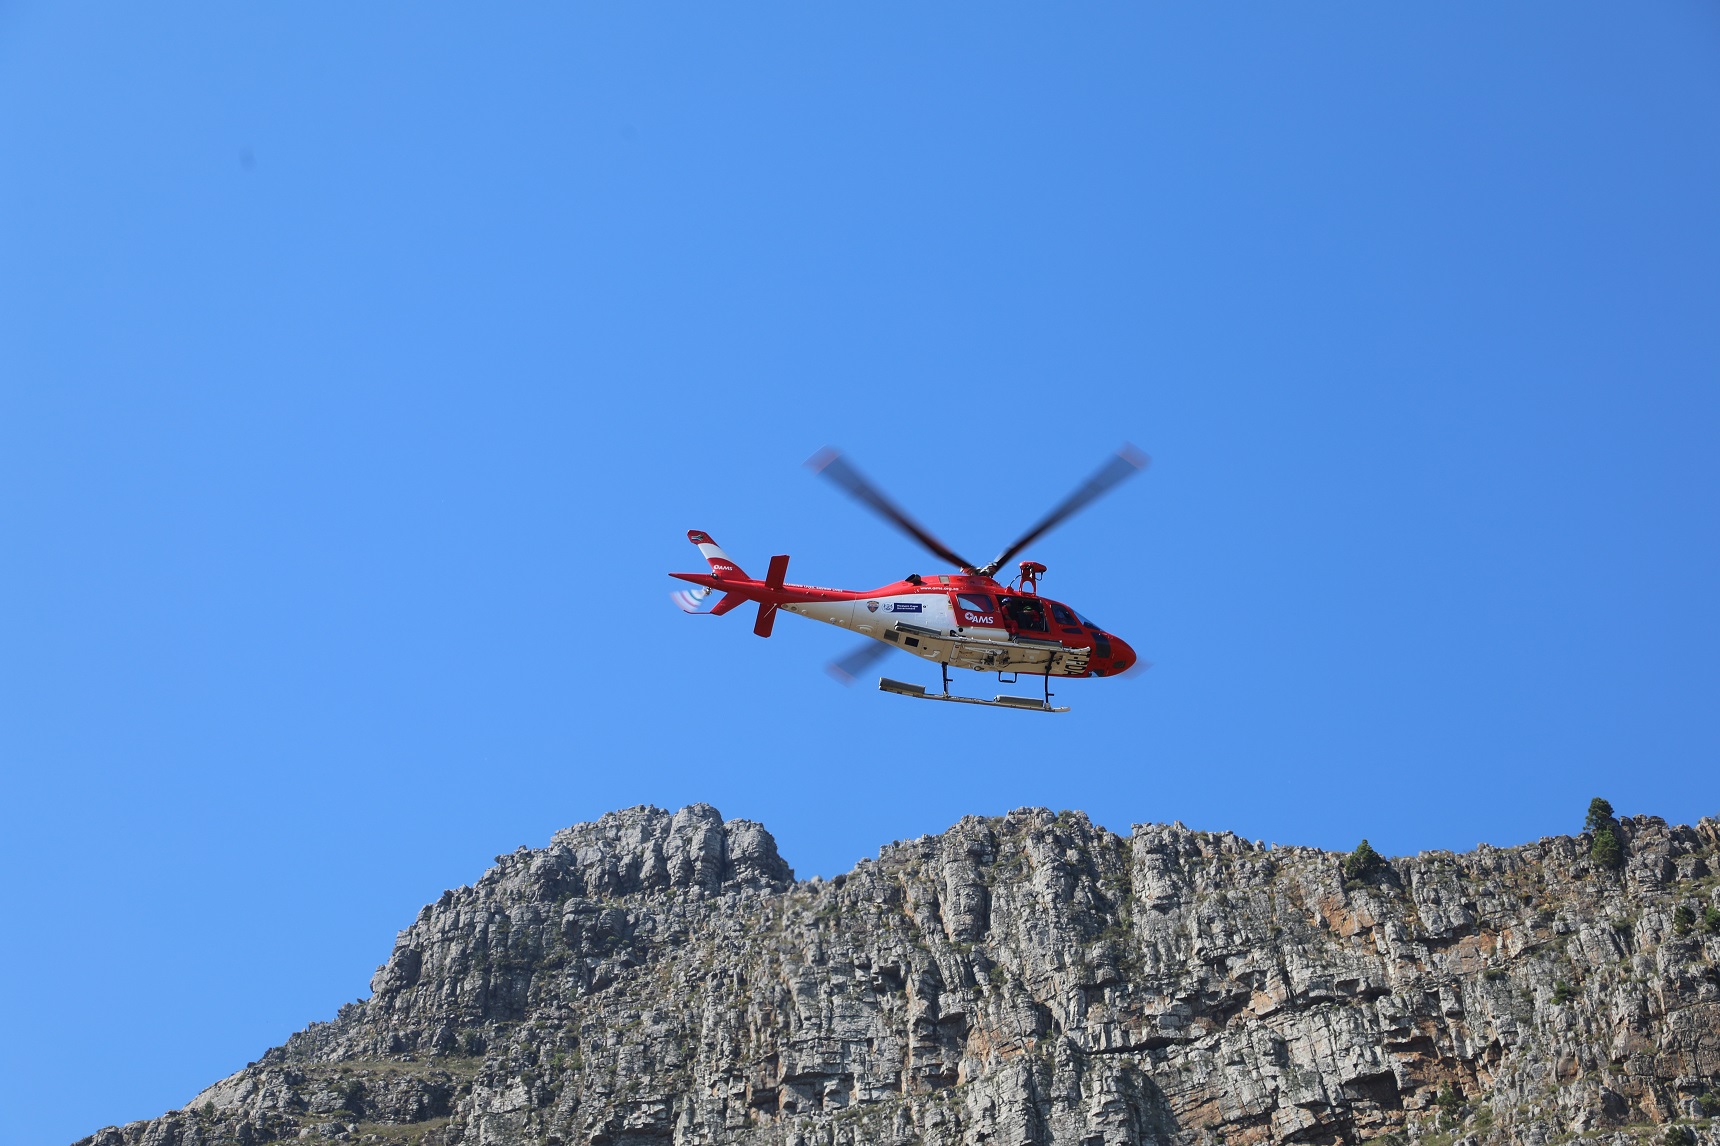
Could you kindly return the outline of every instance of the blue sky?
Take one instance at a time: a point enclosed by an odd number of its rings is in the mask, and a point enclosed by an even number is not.
[[[855,6],[161,6],[12,3],[0,15],[0,743],[8,780],[0,827],[10,898],[0,963],[14,988],[0,1063],[1,1140],[52,1143],[165,1110],[356,996],[416,909],[509,850],[621,805],[705,802],[767,824],[800,874],[834,874],[886,843],[1026,804],[1083,809],[1112,829],[1168,819],[1274,841],[1403,853],[1577,830],[1590,796],[1679,821],[1720,812],[1719,662],[1720,16],[1711,4]],[[936,564],[799,467],[820,446],[836,443],[959,551],[990,555],[1127,439],[1154,455],[1154,468],[1031,550],[1052,571],[1045,588],[1125,636],[1156,667],[1135,679],[1067,683],[1062,718],[926,704],[830,683],[820,666],[850,648],[841,633],[787,617],[761,642],[746,610],[716,621],[675,612],[665,572],[701,568],[684,531],[705,528],[751,570],[787,551],[793,580],[866,588]]]

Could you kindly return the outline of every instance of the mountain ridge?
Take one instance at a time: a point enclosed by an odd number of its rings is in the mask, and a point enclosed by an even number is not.
[[[1621,848],[1616,868],[1593,857],[1589,835],[1345,865],[1344,854],[1149,823],[1117,836],[1076,813],[1027,807],[1000,817],[967,817],[941,834],[890,844],[839,877],[796,881],[765,827],[697,803],[673,813],[642,805],[559,831],[545,847],[507,853],[476,881],[424,906],[373,978],[370,999],[348,1004],[163,1117],[97,1131],[79,1146],[248,1146],[286,1138],[440,1146],[517,1143],[593,1146],[947,1144],[1111,1146],[1152,1142],[1523,1142],[1543,1146],[1572,1133],[1596,1140],[1720,1142],[1720,927],[1703,929],[1704,912],[1720,918],[1720,821],[1673,827],[1650,815],[1609,821]]]

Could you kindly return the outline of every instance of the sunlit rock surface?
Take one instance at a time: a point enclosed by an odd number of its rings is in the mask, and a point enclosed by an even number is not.
[[[559,833],[546,848],[508,854],[476,882],[424,907],[372,981],[373,992],[162,1118],[98,1132],[92,1146],[196,1146],[281,1140],[571,1146],[905,1146],[1392,1141],[1428,1143],[1719,1142],[1720,1006],[1720,822],[1673,828],[1650,816],[1621,820],[1622,869],[1597,867],[1584,837],[1396,859],[1346,882],[1342,855],[1151,824],[1122,839],[1076,815],[1028,808],[997,819],[967,818],[940,836],[891,845],[841,878],[796,882],[765,828],[698,804],[675,813],[636,807]]]

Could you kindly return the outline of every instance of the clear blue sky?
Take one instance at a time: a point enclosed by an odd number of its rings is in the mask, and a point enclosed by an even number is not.
[[[166,1109],[357,995],[418,907],[507,851],[620,805],[704,802],[767,823],[800,874],[837,873],[882,844],[1025,804],[1083,809],[1117,831],[1150,819],[1346,850],[1364,835],[1386,853],[1520,841],[1578,828],[1589,797],[1682,821],[1720,812],[1720,529],[1720,8],[1671,2],[1393,5],[512,5],[502,12],[448,6],[14,3],[0,7],[0,676],[7,1037],[0,1041],[0,1140],[49,1144]],[[1126,636],[1157,667],[1136,679],[1066,684],[1063,718],[930,705],[831,684],[819,666],[850,647],[840,633],[785,616],[768,642],[750,635],[750,613],[690,620],[669,605],[667,570],[701,567],[684,530],[706,528],[749,568],[787,551],[794,580],[867,588],[934,563],[798,467],[834,442],[963,552],[992,552],[1126,439],[1155,455],[1154,468],[1033,549],[1055,594]]]

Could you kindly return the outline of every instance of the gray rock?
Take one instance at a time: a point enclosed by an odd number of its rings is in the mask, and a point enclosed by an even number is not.
[[[1673,828],[1650,816],[1619,821],[1626,862],[1616,872],[1593,865],[1583,838],[1403,858],[1347,884],[1339,855],[1151,824],[1122,839],[1073,814],[1027,808],[996,819],[967,818],[940,836],[893,844],[842,877],[796,883],[765,828],[698,804],[674,813],[640,806],[558,833],[546,848],[506,854],[472,886],[446,893],[401,933],[366,1002],[350,1005],[198,1095],[184,1110],[91,1136],[89,1146],[209,1146],[295,1139],[477,1146],[529,1143],[590,1146],[1081,1146],[1283,1142],[1547,1143],[1569,1134],[1620,1146],[1682,1119],[1699,1143],[1720,1146],[1720,934],[1676,934],[1674,908],[1720,905],[1715,869],[1720,823]]]

